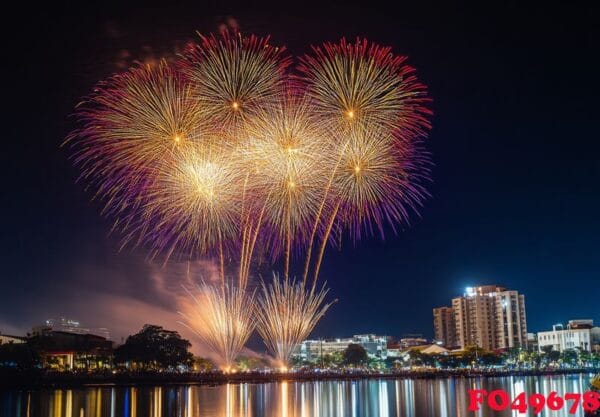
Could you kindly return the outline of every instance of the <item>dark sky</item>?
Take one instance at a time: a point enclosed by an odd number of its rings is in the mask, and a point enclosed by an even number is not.
[[[396,53],[408,55],[434,100],[433,129],[427,144],[435,162],[431,195],[420,215],[397,236],[389,235],[384,242],[369,240],[328,252],[321,274],[331,288],[331,296],[340,299],[313,334],[320,336],[342,336],[365,332],[399,335],[410,333],[432,334],[431,308],[448,303],[468,285],[498,283],[525,293],[529,328],[534,332],[572,318],[593,318],[600,323],[600,166],[598,33],[592,32],[598,10],[567,5],[524,6],[518,1],[496,7],[438,6],[431,4],[401,5],[395,9],[365,1],[362,8],[344,3],[317,7],[297,4],[297,10],[282,10],[289,2],[273,7],[244,7],[212,8],[197,2],[195,6],[142,9],[103,6],[87,9],[76,7],[32,8],[2,19],[9,47],[3,50],[3,99],[2,170],[0,306],[0,332],[24,332],[45,318],[67,315],[90,325],[110,327],[117,338],[151,321],[179,330],[170,291],[180,286],[181,265],[171,265],[165,269],[147,263],[142,252],[118,251],[118,236],[108,236],[110,222],[100,217],[98,206],[75,180],[77,174],[60,143],[75,125],[69,116],[77,102],[98,81],[119,70],[124,63],[169,54],[199,31],[212,32],[231,15],[243,31],[272,35],[275,43],[285,44],[293,54],[303,54],[311,44],[360,35],[393,47]]]

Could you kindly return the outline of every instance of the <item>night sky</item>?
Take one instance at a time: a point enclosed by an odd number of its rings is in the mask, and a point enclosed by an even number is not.
[[[285,44],[295,56],[308,51],[310,45],[359,35],[392,47],[396,53],[406,55],[433,97],[433,129],[427,142],[435,164],[429,198],[420,214],[396,236],[389,232],[384,242],[374,239],[344,244],[341,251],[329,250],[320,276],[331,286],[331,297],[340,299],[314,331],[315,336],[345,336],[366,332],[400,336],[409,332],[433,336],[431,308],[444,305],[470,285],[496,283],[525,293],[529,331],[538,331],[573,318],[594,318],[600,325],[600,138],[597,113],[599,92],[598,34],[592,31],[597,14],[592,8],[550,5],[524,8],[518,1],[495,8],[404,6],[398,11],[366,1],[363,8],[342,3],[320,8],[304,5],[295,10],[281,10],[290,6],[209,8],[197,1],[195,6],[142,9],[101,6],[87,10],[71,7],[33,8],[3,20],[8,49],[3,49],[3,99],[2,170],[0,306],[0,332],[21,334],[48,317],[73,317],[88,325],[108,327],[116,340],[149,322],[180,330],[171,293],[180,290],[183,265],[151,265],[142,250],[119,250],[119,235],[109,235],[110,221],[99,216],[100,207],[76,180],[77,174],[60,144],[76,123],[70,115],[76,103],[98,82],[132,62],[173,54],[185,42],[195,38],[195,31],[210,32],[226,21],[237,23],[242,31],[273,35],[273,43]]]

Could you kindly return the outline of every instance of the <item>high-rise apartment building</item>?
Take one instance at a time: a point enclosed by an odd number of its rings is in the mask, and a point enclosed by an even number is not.
[[[528,338],[527,333],[525,305],[524,295],[518,293],[518,291],[510,290],[496,292],[496,348],[501,349],[506,349],[516,347],[527,347]]]
[[[435,339],[443,344],[446,348],[452,348],[457,346],[456,337],[456,329],[454,313],[454,309],[451,307],[440,307],[433,309],[434,323],[434,329]]]
[[[452,300],[452,310],[454,317],[454,344],[462,348],[473,345],[490,350],[527,346],[527,332],[524,296],[515,291],[494,285],[485,285],[487,286],[468,287],[463,295]],[[434,308],[434,326],[436,330],[436,339],[438,335],[438,327],[440,327],[440,336],[445,331],[447,336],[450,333],[446,330],[442,330],[442,320],[440,316],[449,314],[446,309],[451,307]]]

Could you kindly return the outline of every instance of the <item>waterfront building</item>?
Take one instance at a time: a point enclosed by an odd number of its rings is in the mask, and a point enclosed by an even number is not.
[[[524,295],[520,294],[516,291],[495,285],[485,285],[487,286],[468,287],[463,295],[452,300],[452,307],[444,307],[434,309],[434,327],[437,331],[436,338],[451,340],[452,331],[448,327],[447,322],[452,320],[448,318],[450,308],[454,315],[454,345],[463,349],[468,346],[478,346],[486,350],[506,349],[527,346],[527,331]]]
[[[404,335],[399,339],[392,338],[388,338],[388,342],[387,345],[388,349],[392,348],[393,349],[398,349],[403,350],[411,347],[424,345],[430,342],[420,334],[412,334],[410,335]]]
[[[554,325],[551,331],[537,332],[538,351],[542,352],[550,346],[556,351],[562,352],[568,349],[580,349],[587,352],[600,351],[600,327],[594,327],[593,320],[570,320],[566,326],[559,324]]]
[[[409,357],[409,352],[413,350],[417,350],[421,353],[431,355],[447,355],[450,351],[437,343],[433,343],[431,344],[426,344],[418,346],[412,346],[409,348],[404,349],[398,348],[392,348],[388,347],[387,356],[389,358],[397,358],[405,360]]]
[[[355,335],[350,338],[340,338],[320,340],[306,340],[299,344],[295,351],[294,356],[306,361],[315,361],[324,356],[330,354],[343,353],[350,344],[357,344],[363,347],[366,351],[369,357],[383,359],[387,359],[387,346],[388,336],[379,336],[372,334],[366,334],[364,335]]]
[[[50,330],[32,337],[33,342],[39,347],[43,367],[58,370],[90,369],[110,368],[112,361],[113,347],[113,343],[105,338],[97,335],[89,334],[81,334],[69,332],[55,331]]]

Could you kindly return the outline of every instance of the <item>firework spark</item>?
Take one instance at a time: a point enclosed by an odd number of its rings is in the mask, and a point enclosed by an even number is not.
[[[323,304],[328,291],[324,286],[320,290],[313,287],[307,289],[304,283],[286,279],[282,281],[275,275],[272,284],[268,285],[263,282],[262,287],[262,294],[258,297],[256,313],[258,322],[257,328],[269,350],[274,356],[280,367],[287,368],[292,354],[297,345],[307,337],[332,304],[332,303]]]

